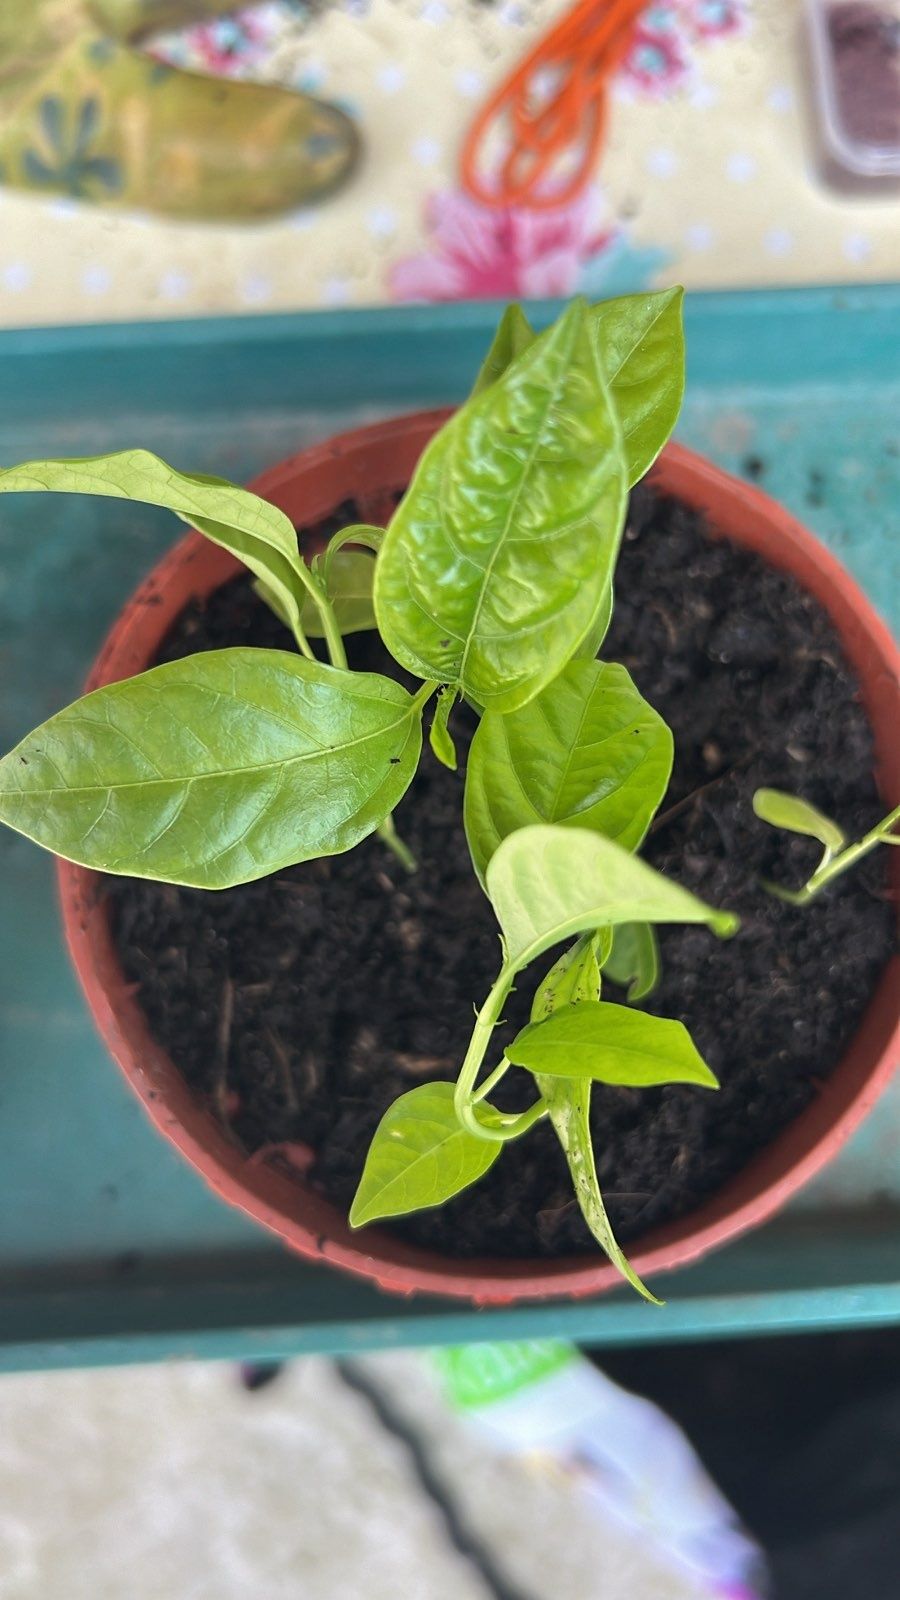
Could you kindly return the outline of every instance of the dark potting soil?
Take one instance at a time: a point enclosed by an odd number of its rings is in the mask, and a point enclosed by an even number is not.
[[[725,943],[698,927],[661,932],[663,978],[647,1007],[685,1022],[722,1084],[718,1094],[675,1086],[649,1091],[594,1088],[592,1118],[600,1179],[614,1226],[624,1241],[692,1209],[800,1111],[841,1057],[891,950],[894,926],[883,859],[874,854],[806,909],[794,909],[762,891],[760,876],[799,885],[816,862],[816,846],[774,831],[753,818],[750,796],[760,784],[801,792],[857,836],[881,814],[872,776],[872,737],[832,627],[816,601],[751,554],[708,536],[696,514],[645,489],[635,492],[618,572],[615,618],[603,655],[621,662],[675,730],[676,756],[672,783],[644,852],[653,864],[711,902],[741,913],[741,932]],[[136,982],[153,1031],[194,1086],[248,1151],[286,1140],[328,1197],[349,1208],[374,1128],[394,1097],[428,1078],[455,1077],[477,1005],[496,973],[500,953],[494,916],[470,869],[461,819],[464,759],[473,725],[459,708],[452,717],[462,770],[451,775],[425,749],[421,769],[395,817],[421,868],[410,877],[376,838],[345,855],[302,865],[232,891],[208,893],[131,880],[110,880],[115,934],[125,971]],[[542,1124],[506,1151],[487,1177],[447,1206],[393,1224],[405,1237],[448,1254],[552,1255],[591,1248],[554,1134]],[[240,578],[178,620],[160,659],[241,643],[291,649],[290,637]],[[352,664],[401,674],[372,635],[349,640]],[[511,1072],[501,1088],[504,1105],[525,1105],[533,1096],[525,1073]],[[533,974],[506,1007],[510,1029],[527,1020]]]

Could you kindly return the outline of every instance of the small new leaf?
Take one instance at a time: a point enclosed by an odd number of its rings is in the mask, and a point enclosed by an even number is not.
[[[757,817],[775,827],[817,839],[830,855],[842,849],[846,842],[846,836],[836,823],[810,803],[792,794],[770,788],[759,788],[753,795],[753,810]]]
[[[341,550],[335,554],[327,576],[321,575],[326,595],[333,607],[339,632],[343,635],[374,629],[376,625],[372,597],[375,563],[371,555],[355,550]],[[311,595],[305,595],[301,610],[302,627],[307,638],[325,638],[321,614]],[[291,626],[290,619],[279,598],[258,578],[253,585],[254,590],[287,627]]]
[[[611,950],[603,970],[614,982],[627,989],[627,1000],[632,1003],[647,997],[657,986],[660,975],[660,959],[658,943],[653,927],[647,923],[626,923],[614,928]]]
[[[448,725],[449,717],[457,697],[457,691],[446,686],[439,693],[429,733],[430,745],[435,756],[444,766],[453,771],[457,770],[457,756],[455,747]]]
[[[604,929],[584,935],[556,961],[536,990],[531,1011],[531,1021],[540,1020],[565,1007],[599,999],[601,984],[601,968],[609,953],[611,938],[610,930]]]
[[[303,637],[300,612],[304,589],[309,588],[309,577],[299,553],[295,528],[282,511],[247,490],[212,476],[180,473],[149,451],[137,449],[92,457],[31,462],[0,471],[0,492],[38,491],[73,492],[136,501],[165,508],[237,556],[262,583],[299,640]]]
[[[680,1023],[602,1001],[586,1001],[557,1010],[545,1020],[529,1024],[519,1033],[505,1053],[510,1061],[535,1073],[564,1077],[588,1078],[617,1086],[652,1087],[670,1083],[690,1083],[716,1089],[717,1079],[700,1057],[685,1027]]]
[[[487,868],[486,888],[503,931],[508,963],[517,970],[559,941],[583,931],[639,920],[655,923],[705,923],[722,938],[734,934],[739,924],[735,915],[711,907],[610,840],[592,832],[555,825],[533,825],[509,835],[498,848]]]
[[[354,1229],[374,1220],[440,1205],[487,1173],[501,1152],[503,1144],[478,1138],[461,1127],[454,1110],[454,1086],[443,1081],[420,1085],[395,1100],[382,1119],[373,1138],[348,1220]]]
[[[0,819],[54,852],[89,867],[210,889],[227,888],[310,858],[346,851],[375,830],[392,811],[412,780],[421,748],[421,709],[400,684],[375,674],[343,672],[289,653],[252,648],[234,648],[198,654],[94,691],[35,730],[0,762]]]
[[[464,806],[465,826],[475,868],[483,882],[488,863],[502,840],[518,829],[539,821],[598,832],[632,851],[638,848],[669,783],[673,754],[672,734],[663,720],[639,694],[626,670],[618,665],[582,660],[571,662],[555,680],[523,708],[504,716],[487,710],[475,734],[468,759]]]

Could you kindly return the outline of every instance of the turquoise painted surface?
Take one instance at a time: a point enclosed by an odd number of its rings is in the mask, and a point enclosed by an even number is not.
[[[552,1332],[603,1340],[655,1340],[710,1332],[900,1319],[900,1084],[833,1168],[783,1221],[678,1277],[662,1315],[619,1295],[588,1306],[487,1313],[388,1299],[350,1280],[305,1268],[210,1195],[148,1127],[95,1038],[60,945],[49,859],[6,833],[0,851],[0,1365],[19,1366],[185,1354],[282,1353]],[[239,478],[337,428],[403,408],[462,396],[496,317],[490,307],[465,307],[94,329],[28,330],[0,335],[0,463],[43,454],[77,454],[142,443],[182,466]],[[734,470],[752,473],[834,547],[896,626],[900,623],[900,378],[900,290],[694,296],[688,318],[691,381],[680,436]],[[72,697],[121,601],[179,529],[162,513],[58,497],[9,497],[0,502],[0,741],[5,749],[27,728]]]

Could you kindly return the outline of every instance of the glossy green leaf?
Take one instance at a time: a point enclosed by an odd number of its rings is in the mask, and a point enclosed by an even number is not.
[[[442,1081],[420,1085],[398,1098],[388,1109],[375,1132],[350,1213],[350,1225],[355,1228],[378,1219],[440,1205],[487,1173],[504,1146],[472,1135],[461,1126],[454,1111],[454,1085]]]
[[[685,378],[685,352],[683,328],[683,289],[678,287],[663,291],[634,294],[598,303],[590,308],[590,316],[598,337],[600,352],[624,436],[629,486],[645,475],[674,428],[683,398]],[[508,306],[477,381],[475,394],[494,381],[535,337],[519,306]]]
[[[830,854],[842,849],[846,842],[846,836],[837,824],[811,804],[795,795],[769,788],[760,788],[753,795],[753,809],[757,817],[775,827],[817,839]]]
[[[166,508],[238,557],[264,585],[295,632],[301,633],[300,609],[309,577],[299,553],[295,528],[285,513],[252,493],[213,476],[181,474],[149,451],[137,449],[90,457],[30,462],[0,471],[0,492],[37,491],[71,492],[136,501]]]
[[[738,920],[733,914],[714,909],[604,836],[583,830],[551,825],[532,825],[506,837],[490,861],[485,885],[502,929],[509,964],[517,970],[556,943],[581,931],[640,920],[656,923],[705,923],[723,938],[737,930]]]
[[[381,824],[403,795],[414,773],[421,748],[421,715],[418,703],[396,682],[374,674],[343,672],[286,652],[238,647],[196,655],[97,690],[48,720],[0,762],[0,819],[56,853],[93,868],[215,889],[254,879],[292,863],[349,849]]]
[[[683,1024],[617,1005],[595,1000],[558,1009],[545,1020],[528,1024],[516,1037],[505,1053],[511,1062],[536,1073],[562,1077],[586,1077],[616,1086],[652,1087],[670,1083],[692,1083],[715,1089],[718,1081],[701,1058]]]
[[[591,308],[591,316],[599,337],[600,353],[621,423],[627,461],[629,486],[639,480],[647,471],[672,432],[681,407],[685,380],[685,355],[683,329],[683,289],[679,287],[656,293],[642,293],[603,302]]]
[[[627,989],[627,999],[632,1003],[647,997],[657,986],[660,975],[660,959],[658,943],[654,930],[649,923],[623,923],[614,929],[611,950],[603,970],[614,982]]]
[[[428,445],[408,490],[388,528],[376,568],[375,609],[382,638],[400,664],[424,678],[453,683],[481,707],[509,712],[526,703],[557,675],[585,637],[597,615],[618,551],[625,506],[625,472],[620,433],[583,305],[576,303],[555,326],[536,340],[491,387],[462,407]]]
[[[506,307],[472,390],[472,397],[480,394],[502,376],[510,365],[534,342],[536,335],[520,305],[513,303]]]
[[[596,659],[608,632],[614,609],[614,586],[611,579],[604,591],[598,611],[587,634],[575,653],[575,659]]]
[[[464,811],[466,831],[476,871],[483,881],[487,865],[501,841],[515,830],[540,821],[602,833],[632,851],[638,847],[667,788],[672,768],[673,740],[666,723],[638,692],[624,666],[581,660],[570,662],[560,675],[525,706],[506,716],[487,710],[474,736],[467,765]]]
[[[449,730],[448,720],[457,696],[456,691],[448,687],[443,687],[438,697],[429,733],[431,747],[436,757],[444,766],[453,771],[457,770],[457,756],[455,746]]]
[[[615,1238],[599,1188],[590,1123],[591,1080],[535,1074],[538,1088],[547,1106],[550,1119],[566,1159],[579,1207],[590,1231],[613,1264],[641,1295],[654,1304],[661,1304],[634,1271]],[[608,952],[609,930],[585,936],[557,961],[536,992],[531,1014],[536,1023],[564,1008],[597,1001],[600,988],[600,966]]]

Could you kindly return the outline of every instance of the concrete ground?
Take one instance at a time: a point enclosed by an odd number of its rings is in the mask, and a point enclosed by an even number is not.
[[[699,1592],[618,1527],[599,1520],[567,1483],[521,1460],[496,1457],[470,1425],[449,1414],[422,1357],[406,1353],[355,1361],[345,1374],[320,1357],[294,1362],[256,1392],[248,1392],[233,1365],[188,1364],[0,1378],[0,1600],[430,1600],[700,1600]],[[404,1420],[419,1454],[379,1420],[372,1393]]]

